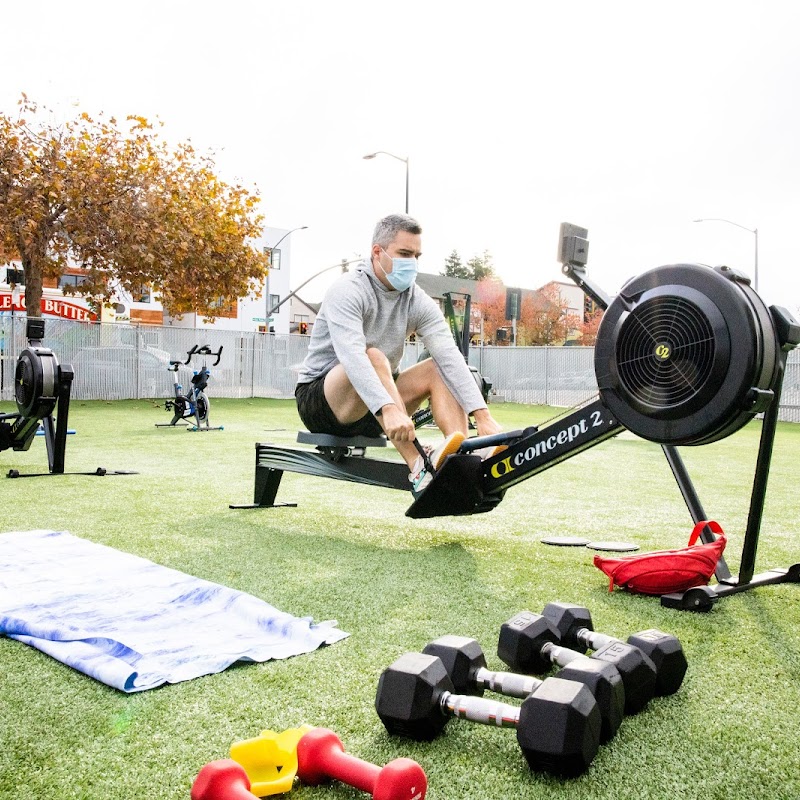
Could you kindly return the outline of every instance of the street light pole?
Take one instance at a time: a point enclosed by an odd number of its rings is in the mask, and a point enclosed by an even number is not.
[[[384,154],[402,162],[405,163],[405,213],[408,214],[409,210],[409,157],[403,158],[386,151],[377,151],[362,157],[366,160],[374,159],[378,154]]]
[[[321,270],[314,274],[297,287],[273,307],[268,311],[270,315],[280,308],[283,304],[294,296],[305,286],[311,281],[320,275],[334,268],[340,268],[343,273],[348,272],[347,267],[351,264],[363,261],[360,257],[350,260],[342,259],[340,263],[329,266]]]
[[[301,226],[290,230],[281,237],[276,244],[269,249],[269,269],[265,277],[264,292],[265,290],[265,333],[269,334],[270,300],[269,284],[270,280],[270,273],[273,263],[273,254],[280,244],[285,239],[292,233],[298,230],[304,230],[309,226]]]
[[[734,221],[722,218],[699,218],[692,221],[696,223],[710,221],[719,221],[727,223],[747,231],[754,235],[754,288],[757,293],[758,291],[758,228],[751,229]]]

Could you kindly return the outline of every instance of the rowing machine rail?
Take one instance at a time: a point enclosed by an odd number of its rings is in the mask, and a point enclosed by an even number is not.
[[[269,443],[256,443],[254,500],[249,504],[230,504],[230,508],[254,508],[295,507],[297,503],[276,503],[275,500],[284,471],[349,481],[379,487],[408,490],[410,486],[408,479],[408,469],[403,462],[369,458],[365,456],[368,447],[386,447],[386,437],[373,438],[363,437],[346,438],[300,431],[297,438],[298,443],[313,444],[316,450],[282,447]]]

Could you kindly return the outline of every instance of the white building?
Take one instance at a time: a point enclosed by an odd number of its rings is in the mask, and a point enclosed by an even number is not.
[[[237,301],[236,307],[223,312],[213,323],[205,323],[201,314],[185,314],[181,320],[164,313],[163,324],[175,327],[198,328],[210,328],[226,330],[251,331],[264,331],[268,328],[276,333],[288,334],[290,330],[290,303],[285,303],[267,321],[266,316],[268,310],[273,308],[290,293],[291,257],[291,238],[287,229],[266,227],[262,238],[257,241],[257,246],[267,253],[274,244],[279,243],[279,247],[272,254],[272,264],[266,284],[266,288],[269,294],[269,305],[264,290],[255,298],[244,298]]]

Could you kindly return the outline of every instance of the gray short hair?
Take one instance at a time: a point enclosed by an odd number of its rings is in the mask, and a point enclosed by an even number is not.
[[[405,231],[414,234],[422,234],[422,229],[420,225],[413,217],[406,214],[392,214],[385,217],[378,222],[374,230],[372,240],[372,245],[377,244],[383,248],[387,247],[393,242],[396,237],[398,232]]]

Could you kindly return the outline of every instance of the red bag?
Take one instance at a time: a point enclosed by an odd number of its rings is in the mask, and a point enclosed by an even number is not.
[[[686,548],[653,552],[620,557],[606,557],[595,555],[593,564],[610,577],[609,591],[613,591],[615,585],[636,593],[659,595],[667,593],[684,591],[695,586],[707,584],[714,573],[727,541],[721,526],[716,521],[701,521],[695,525]],[[715,542],[695,544],[705,526],[719,535]]]

